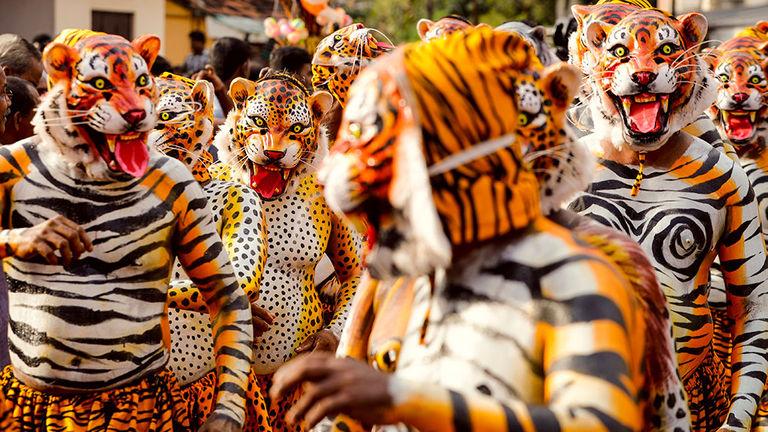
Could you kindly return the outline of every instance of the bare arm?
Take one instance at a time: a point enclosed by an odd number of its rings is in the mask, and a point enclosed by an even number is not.
[[[754,194],[743,172],[736,166],[733,181],[741,181],[742,194],[735,194],[728,206],[727,225],[718,249],[728,302],[728,313],[733,323],[731,365],[732,373],[731,402],[725,427],[735,430],[749,430],[765,384],[768,367],[768,354],[764,348],[768,342],[768,323],[765,319],[768,308],[768,274],[766,270],[768,266]]]
[[[218,376],[218,394],[213,417],[225,417],[242,426],[245,415],[245,393],[252,354],[252,342],[253,338],[250,307],[247,297],[234,276],[227,254],[216,230],[202,191],[190,174],[190,181],[174,204],[174,211],[178,217],[174,247],[179,261],[207,304],[212,324]]]

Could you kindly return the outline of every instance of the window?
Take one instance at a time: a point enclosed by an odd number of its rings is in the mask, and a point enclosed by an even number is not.
[[[92,10],[92,29],[96,31],[119,35],[124,37],[130,41],[133,39],[133,13],[111,12]]]

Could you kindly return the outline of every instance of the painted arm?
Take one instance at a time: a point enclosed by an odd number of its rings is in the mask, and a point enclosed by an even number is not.
[[[414,427],[421,432],[457,432],[461,431],[488,432],[582,430],[628,431],[642,429],[641,411],[636,398],[640,356],[636,347],[643,347],[644,328],[636,305],[631,298],[630,289],[615,274],[612,268],[600,263],[568,265],[572,270],[541,284],[543,296],[550,297],[551,311],[543,311],[538,327],[543,345],[544,404],[536,404],[514,401],[505,404],[474,391],[454,391],[430,384],[393,378],[389,385],[394,404],[393,419]],[[578,275],[591,273],[596,286],[588,287],[589,279]],[[569,286],[582,286],[572,290]]]
[[[720,241],[718,252],[723,276],[725,282],[729,317],[733,321],[731,363],[731,398],[729,411],[725,426],[733,430],[749,430],[765,385],[768,368],[768,352],[764,349],[768,342],[768,323],[765,319],[768,309],[768,272],[768,264],[763,241],[754,192],[740,167],[734,166],[733,180],[745,192],[732,194],[727,209],[726,229]]]
[[[267,253],[267,246],[266,225],[261,206],[260,198],[248,188],[232,183],[226,193],[227,198],[224,202],[220,219],[220,229],[221,239],[240,285],[252,304],[258,299],[260,283],[266,263]],[[207,313],[206,302],[190,279],[172,281],[168,296],[170,308]]]
[[[334,312],[333,317],[328,327],[338,338],[341,334],[359,283],[362,269],[361,261],[362,237],[352,228],[336,215],[331,214],[332,222],[331,233],[327,250],[327,254],[333,265],[336,277],[340,285],[334,296]]]
[[[637,398],[637,384],[640,380],[640,365],[644,334],[642,317],[623,280],[616,276],[615,269],[601,262],[567,264],[572,270],[555,279],[543,278],[541,292],[548,300],[542,302],[537,325],[537,362],[541,361],[543,381],[542,403],[510,402],[506,404],[470,389],[453,391],[429,383],[406,380],[375,370],[362,362],[347,358],[332,358],[328,353],[315,353],[292,360],[276,372],[270,394],[276,399],[304,381],[313,383],[294,406],[288,420],[294,422],[304,419],[312,426],[326,416],[342,413],[366,424],[383,424],[404,423],[424,432],[588,431],[632,431],[641,429],[641,413]]]
[[[180,263],[206,303],[212,322],[218,384],[218,393],[213,417],[224,416],[243,426],[245,414],[245,396],[252,355],[253,328],[249,302],[233,273],[227,254],[216,230],[202,190],[190,175],[184,190],[174,204],[173,210],[177,218],[174,248]]]

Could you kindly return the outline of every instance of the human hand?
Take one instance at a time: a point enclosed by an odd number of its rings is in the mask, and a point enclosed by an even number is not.
[[[68,266],[74,259],[78,259],[84,252],[93,250],[93,246],[91,241],[83,228],[66,217],[59,215],[44,222],[29,228],[17,230],[11,230],[8,241],[13,256],[23,259],[29,259],[36,256],[43,257],[48,264],[61,264]],[[58,250],[59,255],[55,254]]]
[[[296,386],[306,383],[302,395],[285,416],[289,423],[296,424],[304,420],[310,429],[325,418],[343,414],[367,425],[391,423],[393,419],[391,411],[393,404],[389,391],[390,376],[374,369],[362,362],[348,358],[335,358],[332,353],[317,352],[300,356],[290,361],[277,370],[274,376],[270,396],[274,401],[286,395]]]
[[[311,351],[314,352],[329,352],[334,353],[338,347],[339,339],[330,329],[323,329],[306,338],[299,346],[296,350],[297,354]]]
[[[270,327],[274,322],[275,319],[273,315],[269,313],[270,312],[255,303],[251,303],[251,309],[253,320],[253,331],[254,339],[263,335]]]

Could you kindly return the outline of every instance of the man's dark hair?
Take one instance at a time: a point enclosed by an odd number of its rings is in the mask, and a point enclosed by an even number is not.
[[[206,41],[206,36],[204,32],[197,30],[195,30],[190,32],[188,36],[191,41],[197,41],[205,43]]]
[[[250,45],[246,42],[239,39],[228,37],[223,37],[216,41],[210,50],[210,63],[221,80],[226,81],[231,80],[238,68],[249,60],[251,52]]]
[[[2,34],[0,37],[0,67],[4,67],[8,69],[9,74],[22,74],[26,71],[32,68],[35,61],[40,62],[42,57],[40,52],[30,42],[15,34]]]
[[[303,66],[311,63],[312,59],[311,55],[304,48],[289,46],[287,47],[280,47],[273,50],[270,56],[269,63],[270,68],[277,71],[285,71],[294,74],[301,74]]]
[[[35,36],[32,40],[32,44],[36,46],[36,48],[42,52],[43,49],[52,41],[52,37],[48,34],[43,33]]]
[[[173,67],[167,59],[162,56],[158,55],[151,69],[151,75],[158,76],[165,72],[173,72]]]
[[[35,95],[36,89],[26,80],[13,76],[9,76],[7,79],[7,85],[12,93],[11,104],[8,115],[18,112],[25,116],[29,114],[31,110],[36,107]]]

